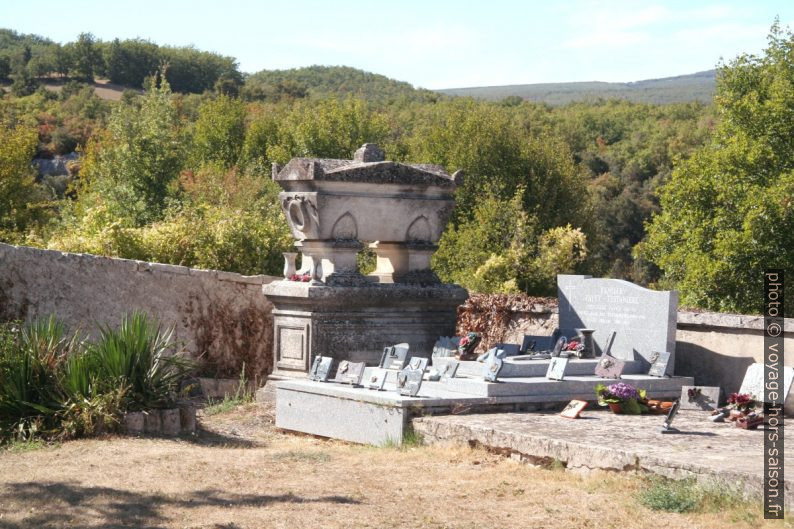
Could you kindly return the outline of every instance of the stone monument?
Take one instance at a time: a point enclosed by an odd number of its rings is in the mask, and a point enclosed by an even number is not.
[[[673,373],[676,337],[678,295],[676,291],[653,291],[626,281],[579,275],[558,275],[559,327],[563,329],[589,328],[595,330],[592,334],[598,354],[604,351],[611,330],[616,332],[611,355],[622,360],[637,360],[642,362],[644,370],[649,368],[657,351],[670,352],[668,376]]]
[[[294,158],[282,167],[274,163],[273,178],[283,189],[279,197],[298,251],[303,254],[300,269],[293,268],[295,254],[285,254],[285,279],[263,286],[263,292],[274,305],[274,379],[304,377],[316,355],[328,355],[340,360],[378,364],[384,347],[401,342],[409,343],[412,356],[430,357],[437,336],[454,333],[457,307],[469,296],[462,287],[440,283],[430,269],[430,259],[454,206],[454,190],[461,182],[462,174],[449,175],[441,166],[385,161],[383,152],[374,144],[366,144],[354,153],[353,160]],[[377,255],[376,270],[364,277],[357,268],[357,255],[367,244]]]

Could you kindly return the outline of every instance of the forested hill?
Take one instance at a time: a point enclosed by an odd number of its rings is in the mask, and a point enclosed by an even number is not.
[[[551,83],[442,89],[437,92],[449,95],[473,97],[488,100],[499,100],[511,97],[554,105],[558,105],[581,101],[588,101],[600,99],[619,99],[642,103],[660,104],[695,101],[707,103],[711,102],[715,87],[716,70],[711,70],[687,75],[625,83],[591,82]]]
[[[411,84],[389,78],[385,76],[345,66],[314,66],[284,70],[264,70],[246,77],[244,93],[251,99],[267,99],[277,95],[285,95],[295,97],[315,96],[322,97],[331,95],[342,96],[350,95],[377,102],[402,98],[414,101],[424,101],[437,99],[438,95],[432,91],[414,88]]]

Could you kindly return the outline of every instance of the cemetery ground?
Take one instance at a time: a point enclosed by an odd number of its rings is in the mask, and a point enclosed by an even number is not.
[[[566,471],[555,461],[538,468],[480,448],[450,444],[372,447],[281,432],[273,427],[271,411],[255,403],[201,418],[202,430],[197,437],[177,439],[112,437],[73,441],[47,446],[16,445],[0,453],[0,528],[37,527],[180,527],[199,528],[286,527],[428,527],[561,527],[666,527],[787,527],[789,521],[763,521],[759,504],[740,500],[727,490],[707,490],[685,483],[672,486],[672,501],[666,484],[633,474],[599,471],[583,474]],[[669,510],[694,505],[694,511],[681,513],[650,509],[646,504],[665,504]]]

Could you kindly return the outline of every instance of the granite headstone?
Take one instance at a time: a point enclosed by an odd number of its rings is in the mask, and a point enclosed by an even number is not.
[[[669,351],[674,365],[678,299],[677,291],[656,291],[647,289],[623,280],[597,278],[581,275],[557,275],[560,328],[595,328],[593,336],[597,349],[603,350],[610,330],[616,330],[617,334],[610,355],[623,360],[644,359],[647,368],[651,363],[649,359],[654,351]]]
[[[739,393],[746,393],[751,395],[760,402],[765,401],[764,382],[764,364],[760,363],[753,363],[747,369]],[[794,367],[783,367],[782,372],[782,381],[779,380],[783,398],[787,409],[791,406],[789,401],[791,386],[794,380]]]

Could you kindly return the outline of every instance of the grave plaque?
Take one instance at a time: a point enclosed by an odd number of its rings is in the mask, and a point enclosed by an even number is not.
[[[752,395],[757,401],[761,402],[765,401],[764,384],[764,364],[760,363],[754,363],[748,367],[740,389],[738,393],[746,393]],[[794,377],[794,368],[786,366],[782,368],[782,380],[778,379],[779,384],[779,388],[782,393],[782,397],[788,411],[789,405],[788,399]]]
[[[707,386],[683,386],[680,399],[681,404],[680,409],[691,410],[698,410],[711,411],[717,409],[720,395],[720,388]]]
[[[624,361],[610,356],[601,356],[598,363],[595,368],[595,375],[603,378],[618,379],[621,377],[626,364]]]
[[[458,354],[459,337],[440,337],[436,342],[433,349],[432,354],[433,357],[452,357]]]
[[[386,380],[388,371],[385,369],[377,369],[372,371],[372,374],[366,379],[366,384],[369,389],[378,390],[378,391],[383,390]]]
[[[524,335],[520,350],[521,354],[528,354],[532,352],[540,352],[551,351],[555,342],[553,336]]]
[[[573,400],[561,411],[560,415],[563,417],[573,419],[579,418],[582,411],[586,408],[588,404],[586,401],[577,400]]]
[[[546,377],[551,380],[563,380],[569,359],[566,357],[552,357],[547,370]]]
[[[426,359],[417,358],[412,358],[410,363],[397,374],[397,390],[401,395],[414,397],[418,395],[422,382],[427,362]],[[425,362],[414,362],[414,360],[425,360]]]
[[[443,368],[441,368],[439,372],[441,378],[446,378],[450,379],[455,377],[458,368],[460,364],[460,362],[456,360],[449,360]]]
[[[309,379],[314,381],[325,382],[328,380],[334,359],[332,357],[316,356],[312,365],[309,375]]]
[[[334,381],[340,383],[355,385],[361,385],[362,378],[364,373],[365,366],[365,362],[351,362],[344,360],[339,363],[339,366]]]
[[[617,332],[610,355],[622,360],[643,359],[647,368],[650,364],[650,357],[654,351],[668,351],[672,354],[670,363],[674,366],[678,299],[677,291],[656,291],[647,289],[623,280],[596,278],[580,275],[558,275],[559,328],[586,328],[595,329],[593,336],[597,349],[605,352],[608,335],[613,329]]]
[[[495,345],[495,347],[504,351],[505,353],[505,357],[517,356],[520,352],[520,346],[517,344],[504,344],[500,343]]]
[[[428,363],[428,359],[423,357],[412,357],[406,366],[416,370],[420,370],[424,373],[427,368]]]
[[[379,367],[386,369],[399,370],[405,366],[408,356],[409,344],[405,343],[401,343],[394,346],[384,348],[380,362]]]
[[[552,351],[552,357],[558,357],[561,353],[563,349],[567,344],[568,340],[565,336],[560,336],[557,340]]]
[[[504,350],[494,348],[485,360],[485,363],[483,369],[483,376],[486,381],[491,382],[497,382],[499,373],[503,366]]]
[[[673,368],[670,364],[671,353],[667,352],[653,352],[649,359],[651,366],[649,370],[648,375],[656,377],[663,377],[672,375]]]

